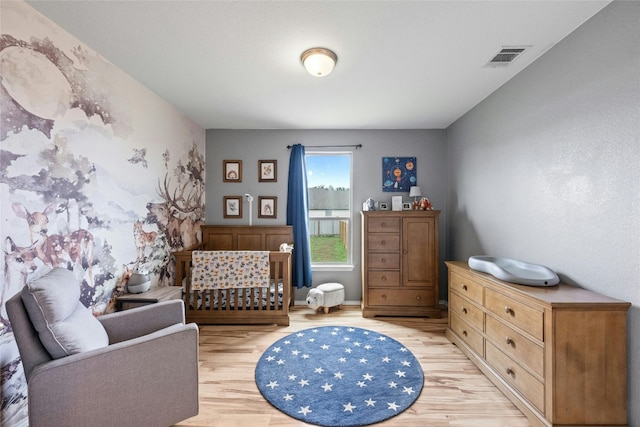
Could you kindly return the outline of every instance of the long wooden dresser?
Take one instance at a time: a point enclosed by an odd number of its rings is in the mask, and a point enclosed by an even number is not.
[[[449,322],[446,334],[449,340],[460,348],[481,370],[536,426],[566,426],[571,425],[608,426],[627,425],[627,312],[631,304],[563,283],[553,287],[535,287],[518,285],[501,281],[490,275],[470,269],[466,262],[445,262],[449,269]]]

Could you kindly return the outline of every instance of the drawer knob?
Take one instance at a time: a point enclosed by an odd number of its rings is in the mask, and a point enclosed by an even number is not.
[[[381,281],[386,281],[386,276],[381,276]]]
[[[467,285],[466,284],[462,284],[462,290],[467,291],[468,289]]]
[[[417,295],[416,298],[417,301],[421,300],[421,296],[419,295]]]
[[[512,375],[510,376],[515,377],[515,372],[512,368],[508,367],[507,366],[506,371],[507,375]]]
[[[386,223],[384,222],[382,222],[381,225],[381,227],[386,227]]]
[[[465,314],[467,314],[468,311],[467,311],[466,307],[462,306],[464,307],[461,307],[461,311]]]
[[[384,240],[382,240],[381,243],[383,246],[386,245],[386,241]]]
[[[506,344],[515,346],[515,343],[510,337],[506,337]]]
[[[386,300],[387,298],[387,296],[383,294],[381,298],[383,299],[381,300]]]
[[[505,306],[505,308],[504,309],[506,314],[512,314],[513,312],[513,311],[509,306]]]
[[[463,330],[462,333],[466,338],[468,334],[466,330]]]
[[[381,258],[381,262],[384,263],[386,263],[386,258]]]

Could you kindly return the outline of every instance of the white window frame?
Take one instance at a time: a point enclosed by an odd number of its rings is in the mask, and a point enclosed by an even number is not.
[[[348,223],[348,228],[347,261],[343,263],[324,263],[312,262],[312,271],[351,271],[355,268],[353,264],[353,226],[354,222],[353,217],[354,213],[353,202],[353,178],[354,174],[353,167],[353,151],[306,151],[305,158],[308,156],[349,156],[350,170],[349,195],[349,212],[348,216],[330,217],[326,220],[346,220]],[[312,220],[308,213],[308,221]],[[314,217],[313,220],[321,220]]]

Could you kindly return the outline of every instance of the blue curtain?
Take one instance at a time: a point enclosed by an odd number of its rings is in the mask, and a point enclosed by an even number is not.
[[[289,168],[287,208],[287,225],[293,225],[294,246],[292,258],[292,284],[298,288],[307,287],[312,287],[311,258],[308,225],[308,195],[305,156],[305,149],[303,145],[299,144],[294,144],[291,149]]]

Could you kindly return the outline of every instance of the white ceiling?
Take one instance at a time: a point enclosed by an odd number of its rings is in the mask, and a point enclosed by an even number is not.
[[[187,1],[41,1],[29,0],[31,5],[206,129],[444,129],[604,7],[609,1]],[[301,65],[300,56],[305,49],[317,46],[330,48],[338,54],[338,63],[332,74],[323,78],[309,76]],[[484,66],[502,47],[512,45],[532,46],[508,67],[497,69]]]

